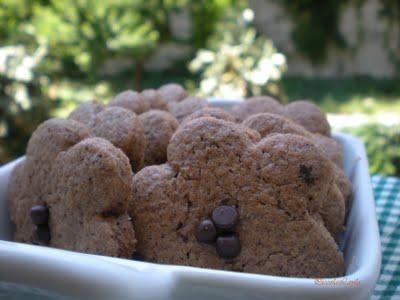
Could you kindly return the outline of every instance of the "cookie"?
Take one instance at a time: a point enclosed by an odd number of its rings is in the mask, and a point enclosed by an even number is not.
[[[98,138],[89,138],[84,140],[67,150],[58,154],[51,174],[53,179],[52,192],[47,203],[49,211],[50,246],[82,252],[121,257],[130,257],[134,250],[136,242],[132,225],[127,212],[127,206],[132,197],[132,173],[128,159],[120,150],[104,139]]]
[[[163,99],[164,99],[169,103],[179,102],[181,101],[188,96],[187,92],[185,90],[181,85],[174,83],[170,83],[162,86],[158,89],[158,91],[161,95]]]
[[[29,213],[32,206],[43,202],[34,195],[30,193],[29,188],[31,185],[31,181],[25,169],[25,162],[23,161],[16,165],[11,175],[8,188],[9,212],[11,221],[17,226],[14,235],[14,240],[16,241],[29,243],[32,241],[33,235],[34,227],[30,219]]]
[[[86,102],[85,102],[79,105],[75,110],[71,112],[68,118],[82,123],[86,125],[90,124],[95,116],[97,114],[102,111],[105,107],[104,105],[94,100]]]
[[[212,117],[214,118],[232,122],[235,122],[235,118],[228,112],[220,108],[214,107],[205,107],[203,108],[198,110],[186,117],[182,122],[182,124],[189,122],[192,120],[202,117]]]
[[[257,132],[243,126],[209,117],[201,117],[180,126],[170,141],[167,152],[168,160],[166,164],[144,168],[134,176],[134,197],[130,207],[138,242],[137,249],[148,261],[273,275],[320,278],[341,276],[344,272],[343,256],[331,235],[321,220],[323,202],[330,190],[335,188],[333,164],[309,139],[294,134],[272,134],[262,139]],[[217,230],[212,242],[201,242],[202,237],[212,231],[212,227],[204,225],[205,220],[211,220]],[[228,212],[233,209],[237,212],[236,221],[232,221],[233,214]]]
[[[136,114],[140,114],[150,109],[150,103],[145,100],[140,93],[131,90],[127,90],[122,92],[117,95],[110,101],[108,105],[109,107],[113,107],[115,106],[124,108]]]
[[[344,167],[343,166],[343,150],[340,144],[335,140],[334,139],[327,136],[323,135],[317,133],[312,135],[312,138],[315,144],[326,153],[326,155],[340,168]]]
[[[204,108],[208,107],[209,105],[206,99],[195,97],[188,97],[177,103],[173,103],[169,105],[169,109],[172,115],[180,122],[187,117],[193,113]]]
[[[346,215],[350,210],[353,198],[352,185],[351,181],[349,180],[345,174],[342,169],[336,166],[334,172],[335,170],[335,180],[336,184],[341,192],[343,196],[345,203],[346,211]]]
[[[108,107],[96,115],[92,122],[89,125],[90,132],[94,136],[103,138],[111,142],[115,146],[121,149],[127,156],[129,158],[132,165],[132,169],[135,171],[139,170],[143,165],[146,146],[146,140],[143,125],[138,116],[130,111],[121,107],[114,106],[116,107]]]
[[[294,101],[287,105],[282,105],[277,101],[270,97],[263,96],[259,97],[250,98],[243,102],[233,107],[231,112],[239,123],[243,122],[248,117],[251,115],[264,112],[269,113],[278,114],[290,119],[296,123],[302,126],[311,133],[319,133],[323,135],[330,136],[330,126],[324,113],[314,104],[308,101]]]
[[[295,101],[290,103],[284,107],[283,115],[289,118],[295,122],[301,125],[309,131],[313,133],[319,133],[323,135],[330,136],[330,126],[324,113],[320,109],[319,107],[311,102],[302,100],[303,101]]]
[[[144,165],[148,165],[161,164],[167,161],[167,147],[172,136],[179,124],[177,120],[169,113],[165,111],[155,110],[151,110],[147,112],[140,115],[139,117],[143,125],[147,144],[145,152]]]
[[[231,111],[232,115],[236,118],[237,122],[241,123],[248,117],[251,115],[263,112],[267,112],[276,114],[280,114],[282,106],[278,101],[271,97],[267,96],[258,96],[249,98],[245,101],[234,106]]]
[[[67,149],[78,142],[89,136],[88,128],[79,122],[73,120],[57,119],[50,119],[41,124],[33,133],[28,143],[26,154],[25,168],[32,183],[31,192],[41,200],[48,192],[46,183],[49,181],[49,175],[51,171],[53,161],[58,153]]]
[[[342,168],[343,160],[342,149],[341,145],[332,138],[319,134],[313,134],[300,125],[294,122],[288,118],[277,114],[263,113],[258,113],[250,116],[242,122],[243,125],[255,130],[263,137],[273,133],[291,133],[300,135],[311,139],[338,167]]]
[[[41,124],[33,133],[28,143],[25,161],[19,163],[13,171],[8,188],[9,207],[11,219],[16,226],[15,236],[14,237],[16,241],[32,243],[34,227],[31,221],[30,212],[31,207],[38,204],[44,204],[47,200],[48,196],[51,192],[51,174],[54,161],[59,152],[64,151],[89,136],[89,130],[82,124],[73,120],[55,119],[50,119]]]
[[[278,133],[284,133],[300,135],[309,139],[335,164],[334,169],[336,187],[330,190],[329,196],[325,200],[323,205],[325,213],[321,214],[326,225],[330,233],[335,237],[343,230],[343,226],[345,215],[351,196],[348,191],[351,184],[345,175],[340,169],[342,165],[342,149],[339,143],[332,139],[319,134],[312,134],[299,125],[284,117],[275,114],[265,113],[260,113],[248,117],[242,124],[260,133],[261,137],[265,137],[271,134]]]
[[[163,110],[168,111],[168,103],[157,90],[151,89],[146,89],[141,92],[141,95],[144,100],[149,103],[149,109],[158,110]]]

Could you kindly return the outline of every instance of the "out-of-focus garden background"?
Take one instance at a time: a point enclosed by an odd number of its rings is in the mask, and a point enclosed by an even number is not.
[[[94,98],[105,102],[118,92],[128,88],[138,90],[171,82],[181,83],[193,94],[229,98],[236,98],[269,93],[285,102],[305,98],[312,100],[327,112],[334,128],[358,135],[367,143],[372,173],[400,176],[400,2],[396,0],[280,0],[102,0],[0,0],[0,164],[23,154],[29,136],[39,123],[51,116],[66,116],[78,103]]]

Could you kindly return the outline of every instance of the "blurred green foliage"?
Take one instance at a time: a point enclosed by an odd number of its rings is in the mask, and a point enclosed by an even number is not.
[[[78,67],[80,71],[94,77],[105,60],[117,54],[128,55],[141,58],[154,49],[158,38],[158,33],[152,26],[150,22],[142,18],[135,6],[138,1],[116,0],[118,1],[74,0],[67,0],[63,1],[51,0],[49,5],[37,7],[32,18],[32,23],[39,38],[45,39],[50,49],[49,58],[58,62],[69,61]]]
[[[141,89],[143,83],[143,66],[160,44],[171,41],[194,46],[193,51],[198,47],[205,45],[216,24],[226,8],[243,0],[118,0],[67,0],[63,1],[51,0],[0,0],[0,163],[23,153],[29,135],[40,122],[53,115],[63,115],[80,102],[93,97],[107,99],[122,89],[130,88]],[[174,13],[184,9],[189,12],[193,21],[191,36],[178,40],[171,32],[171,24]],[[119,58],[128,59],[127,67],[121,74],[117,74],[111,78],[101,74],[101,70],[108,61]],[[40,57],[33,59],[39,48],[45,50]],[[172,80],[171,76],[161,75],[162,80]],[[154,78],[154,74],[144,73],[149,78]],[[202,22],[206,17],[208,22]]]
[[[249,8],[242,10],[229,10],[225,12],[224,16],[217,25],[207,44],[207,48],[199,50],[196,55],[195,59],[190,62],[189,69],[195,73],[199,73],[201,77],[199,88],[200,94],[204,96],[210,96],[229,99],[264,94],[270,94],[278,96],[282,93],[279,87],[278,82],[286,68],[286,61],[285,56],[276,50],[271,40],[257,34],[256,30],[252,23],[254,16],[254,12]]]
[[[371,115],[383,112],[391,112],[400,115],[400,79],[396,78],[375,79],[368,77],[336,78],[307,78],[296,76],[289,76],[283,78],[281,82],[282,87],[289,99],[309,99],[317,103],[325,112],[336,113],[352,113],[357,112]]]
[[[369,169],[371,174],[390,175],[400,177],[400,126],[387,127],[379,124],[371,124],[355,128],[350,128],[343,130],[345,131],[359,137],[364,141],[366,148],[369,161]]]
[[[2,62],[0,70],[0,162],[6,160],[8,157],[21,155],[23,152],[21,145],[25,145],[31,133],[40,122],[49,117],[49,113],[53,103],[44,98],[45,90],[48,86],[46,78],[42,76],[37,76],[36,69],[41,62],[46,53],[46,47],[42,45],[37,45],[37,48],[33,51],[22,45],[18,46],[8,46],[0,48],[0,61]]]
[[[0,0],[0,40],[3,44],[6,41],[15,41],[15,36],[21,29],[21,24],[25,24],[32,16],[34,6],[37,5],[38,1],[24,0]]]
[[[333,48],[342,49],[348,46],[339,29],[339,22],[342,10],[347,5],[353,5],[356,9],[361,10],[366,1],[364,0],[298,0],[294,1],[290,0],[274,0],[284,7],[286,11],[290,16],[293,22],[292,39],[298,51],[315,64],[323,63],[327,56],[328,49]],[[379,16],[389,22],[390,26],[396,30],[400,25],[400,0],[382,0],[378,2]],[[400,56],[398,51],[388,50],[392,60],[396,65],[397,69],[400,70]]]
[[[292,38],[296,46],[298,51],[304,55],[314,63],[322,63],[326,57],[328,48],[334,46],[341,48],[345,47],[346,43],[339,31],[338,27],[339,17],[341,9],[349,0],[327,0],[323,1],[317,0],[284,0],[280,2],[290,15],[294,23],[294,27],[292,33]]]

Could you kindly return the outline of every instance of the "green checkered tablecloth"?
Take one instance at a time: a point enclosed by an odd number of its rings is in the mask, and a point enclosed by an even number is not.
[[[373,176],[372,181],[374,193],[381,240],[382,250],[382,261],[381,274],[374,291],[372,298],[373,300],[380,299],[400,299],[400,179],[392,177]]]

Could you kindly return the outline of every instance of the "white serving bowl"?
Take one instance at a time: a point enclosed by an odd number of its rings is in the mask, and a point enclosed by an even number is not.
[[[0,167],[0,296],[2,287],[17,284],[25,289],[33,288],[32,295],[38,288],[46,292],[82,299],[197,299],[294,299],[298,300],[321,299],[327,300],[334,299],[368,299],[372,292],[379,274],[381,258],[379,232],[375,212],[374,200],[368,170],[368,163],[364,147],[361,141],[349,135],[338,133],[332,136],[343,145],[345,171],[353,183],[354,200],[347,221],[347,229],[342,241],[346,267],[346,275],[339,278],[317,280],[313,279],[281,277],[215,270],[181,266],[164,265],[79,253],[51,248],[12,242],[12,226],[8,217],[6,191],[11,172],[18,160]],[[229,107],[237,101],[212,101],[217,106]]]

